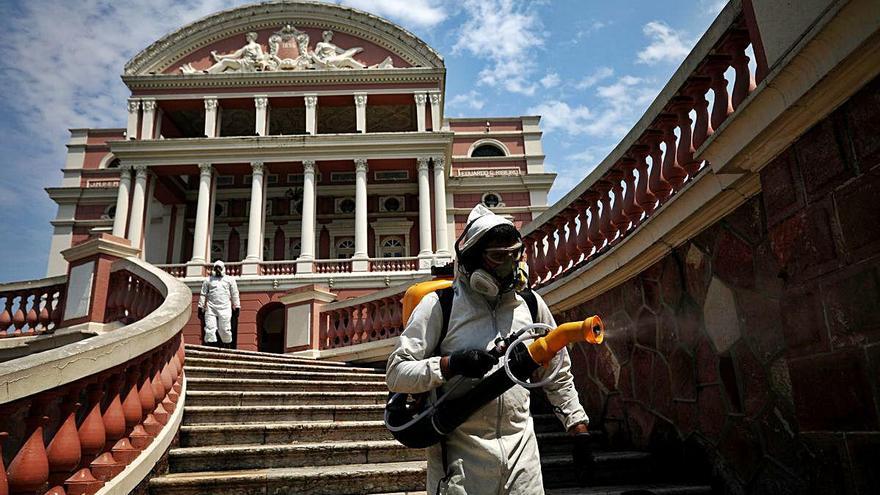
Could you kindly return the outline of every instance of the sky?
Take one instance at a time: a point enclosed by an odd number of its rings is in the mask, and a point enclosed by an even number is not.
[[[447,69],[446,110],[447,117],[541,115],[547,170],[559,174],[550,195],[550,204],[562,196],[599,164],[639,118],[726,2],[721,0],[344,0],[338,2],[390,19],[416,34],[444,57]],[[225,0],[33,0],[0,2],[0,80],[2,84],[0,103],[0,282],[42,278],[45,274],[56,206],[43,188],[60,186],[70,128],[97,127],[125,127],[127,90],[120,78],[125,62],[152,42],[188,23],[218,11],[252,2]]]

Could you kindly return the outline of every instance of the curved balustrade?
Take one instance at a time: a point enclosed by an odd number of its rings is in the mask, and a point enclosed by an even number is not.
[[[62,276],[28,282],[0,284],[0,338],[30,336],[52,332],[57,329],[60,323],[63,307],[63,299],[66,287],[66,276]]]
[[[639,122],[605,160],[572,191],[523,229],[531,281],[538,288],[575,270],[619,242],[680,191],[708,165],[695,157],[696,151],[741,104],[755,88],[755,74],[750,70],[748,52],[751,42],[737,2],[731,2],[691,53]],[[734,77],[731,85],[724,75],[733,68]],[[707,96],[709,90],[714,98],[711,110]]]
[[[153,265],[160,269],[161,269],[172,276],[178,278],[182,278],[186,277],[186,272],[187,264],[162,264],[160,265]]]
[[[387,258],[370,258],[370,272],[388,272],[411,271],[419,270],[419,259],[416,257],[391,257]]]
[[[140,319],[134,323],[90,339],[0,364],[0,447],[6,455],[0,455],[0,493],[93,494],[111,479],[121,492],[132,489],[142,480],[119,476],[129,465],[147,458],[153,463],[170,443],[181,416],[175,412],[182,404],[184,351],[181,330],[190,316],[191,295],[187,287],[169,275],[133,258],[115,261],[106,290],[108,303],[117,319]]]

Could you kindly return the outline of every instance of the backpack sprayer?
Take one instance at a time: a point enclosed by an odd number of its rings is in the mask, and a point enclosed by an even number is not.
[[[506,337],[496,339],[494,348],[488,352],[501,359],[502,367],[485,377],[469,391],[454,399],[449,396],[463,380],[454,384],[432,404],[428,404],[428,393],[418,394],[397,393],[392,395],[386,405],[384,419],[387,427],[395,438],[405,446],[413,448],[424,448],[435,444],[467,420],[473,413],[517,384],[529,388],[541,387],[554,379],[563,361],[557,357],[558,352],[571,343],[585,341],[594,344],[601,344],[604,339],[604,324],[598,316],[593,316],[581,321],[562,324],[555,328],[539,323],[528,325]],[[545,379],[534,383],[527,381],[539,367],[547,367],[554,360],[555,364]],[[531,344],[525,346],[525,340],[534,340]]]

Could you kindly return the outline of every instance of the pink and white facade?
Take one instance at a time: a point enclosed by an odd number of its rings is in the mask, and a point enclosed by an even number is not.
[[[425,276],[433,266],[451,261],[453,240],[463,227],[468,211],[480,201],[523,226],[544,210],[555,175],[544,172],[539,116],[449,119],[444,117],[446,71],[441,56],[405,29],[365,12],[329,4],[288,2],[246,6],[217,13],[171,33],[136,55],[125,67],[123,81],[131,89],[124,129],[72,129],[62,184],[47,191],[59,205],[47,271],[50,276],[68,271],[60,252],[104,232],[129,239],[144,261],[160,266],[198,291],[207,264],[222,258],[242,289],[243,311],[237,346],[252,349],[296,350],[308,348],[313,305],[362,295]],[[184,331],[188,341],[198,341],[197,326]]]

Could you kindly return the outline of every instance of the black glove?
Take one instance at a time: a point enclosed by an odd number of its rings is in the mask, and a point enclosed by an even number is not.
[[[484,350],[478,349],[470,349],[453,352],[449,357],[449,363],[448,367],[451,375],[461,375],[472,378],[481,378],[498,362],[498,358]]]
[[[198,319],[203,322],[204,322],[205,316],[205,311],[203,308],[199,308],[197,309]]]
[[[233,317],[237,319],[239,316],[240,312],[240,308],[233,308],[232,313]]]

